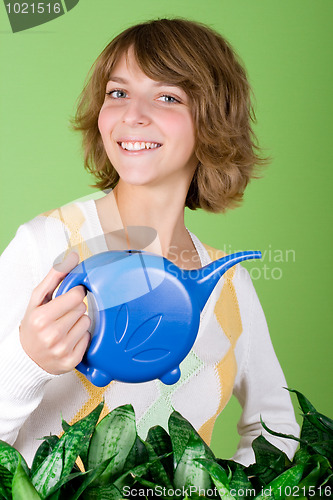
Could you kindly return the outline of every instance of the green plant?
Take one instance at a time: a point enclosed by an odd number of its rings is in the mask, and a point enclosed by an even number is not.
[[[6,443],[0,441],[0,500],[33,500],[37,499],[60,500],[94,499],[99,500],[145,497],[171,500],[207,498],[231,500],[241,500],[251,498],[262,500],[282,498],[315,499],[331,498],[333,490],[333,421],[318,412],[304,396],[296,390],[296,394],[304,416],[300,438],[280,434],[263,426],[272,434],[299,441],[300,446],[292,461],[281,451],[268,442],[263,436],[258,436],[252,444],[256,460],[249,468],[230,460],[216,459],[211,451],[188,421],[177,412],[173,412],[169,419],[169,433],[159,426],[151,428],[145,441],[138,437],[133,409],[130,404],[116,408],[97,424],[103,405],[98,405],[91,414],[71,426],[63,421],[64,434],[60,438],[53,436],[46,437],[37,451],[30,470],[20,453]],[[77,465],[78,456],[81,460],[81,470]]]

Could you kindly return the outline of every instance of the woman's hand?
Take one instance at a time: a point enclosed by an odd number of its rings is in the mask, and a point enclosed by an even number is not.
[[[88,329],[90,325],[90,319],[86,314],[86,306],[83,301],[85,297],[85,290],[83,286],[78,286],[52,300],[52,295],[54,291],[67,274],[78,264],[79,259],[77,253],[71,253],[61,265],[53,267],[40,284],[33,290],[32,295],[20,327],[20,340],[23,348],[27,355],[44,370],[51,374],[57,375],[72,371],[82,359],[90,340]]]

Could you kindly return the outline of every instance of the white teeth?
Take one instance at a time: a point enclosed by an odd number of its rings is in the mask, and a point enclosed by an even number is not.
[[[122,142],[120,143],[123,150],[124,149],[130,151],[137,151],[147,149],[152,149],[156,148],[160,146],[161,145],[157,143],[145,142]]]

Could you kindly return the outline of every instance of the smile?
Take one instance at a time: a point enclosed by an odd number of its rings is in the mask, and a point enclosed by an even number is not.
[[[150,142],[118,142],[118,143],[123,150],[132,151],[139,151],[144,150],[155,149],[162,146],[161,145],[160,143]]]

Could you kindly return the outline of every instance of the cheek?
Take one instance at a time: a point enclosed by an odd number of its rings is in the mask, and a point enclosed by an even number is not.
[[[194,128],[193,121],[191,116],[186,114],[186,115],[181,114],[179,115],[174,115],[169,117],[167,121],[167,125],[169,130],[181,141],[185,140],[191,144],[194,140]]]
[[[104,131],[106,127],[106,116],[105,109],[104,111],[103,108],[100,111],[98,118],[98,127],[101,134],[103,136]]]
[[[108,135],[109,135],[112,130],[114,123],[114,114],[110,112],[110,110],[102,107],[99,114],[98,121],[98,127],[102,137]]]

